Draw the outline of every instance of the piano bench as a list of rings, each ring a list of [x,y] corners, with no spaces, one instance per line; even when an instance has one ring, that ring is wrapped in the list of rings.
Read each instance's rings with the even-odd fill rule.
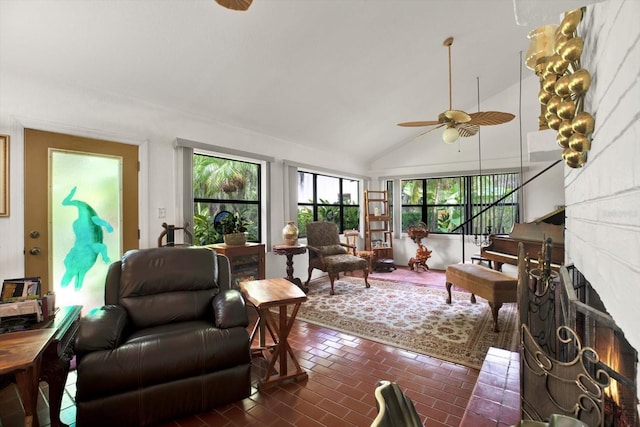
[[[448,294],[446,303],[451,305],[451,287],[454,285],[471,292],[471,302],[476,303],[476,295],[487,300],[491,308],[494,324],[494,331],[498,332],[498,312],[503,303],[517,302],[517,278],[511,276],[507,274],[476,264],[455,264],[447,267],[446,272],[446,287]]]

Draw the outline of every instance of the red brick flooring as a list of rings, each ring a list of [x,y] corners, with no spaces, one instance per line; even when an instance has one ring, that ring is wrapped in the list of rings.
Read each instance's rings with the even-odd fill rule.
[[[215,426],[369,426],[377,413],[374,390],[379,380],[396,381],[413,402],[426,427],[447,426],[460,426],[472,393],[483,389],[476,387],[479,372],[473,369],[377,343],[297,320],[290,335],[290,342],[302,367],[307,370],[309,377],[305,382],[284,384],[265,391],[259,391],[253,386],[251,396],[237,403],[220,408],[212,412],[193,416],[171,422],[165,426],[196,427]],[[0,390],[0,427],[23,426],[23,412],[14,387],[10,386]],[[75,424],[75,407],[72,399],[75,394],[75,373],[71,371],[61,414],[63,422]],[[41,426],[49,426],[48,407],[42,397],[38,403]],[[396,277],[412,274],[434,277],[439,272],[415,273],[401,268]],[[504,390],[496,387],[495,391],[503,400]],[[491,425],[504,426],[494,422],[493,424],[465,424],[469,426]],[[47,389],[44,383],[42,394],[46,396]],[[394,273],[384,273],[390,279]],[[509,394],[508,399],[516,398]]]

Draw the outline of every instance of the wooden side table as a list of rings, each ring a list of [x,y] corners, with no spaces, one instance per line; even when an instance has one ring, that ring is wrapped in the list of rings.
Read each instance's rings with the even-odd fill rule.
[[[306,246],[302,245],[295,245],[277,244],[272,247],[273,252],[278,255],[285,255],[287,258],[286,266],[287,265],[286,271],[287,275],[286,279],[298,286],[303,292],[308,293],[309,289],[303,285],[300,278],[295,278],[293,275],[294,271],[293,264],[293,256],[296,255],[303,254],[307,251]]]
[[[14,373],[25,411],[27,419],[33,418],[32,406],[36,404],[37,398],[38,379],[49,383],[49,401],[50,423],[51,427],[67,426],[60,421],[61,402],[70,366],[70,361],[74,353],[73,347],[78,328],[82,305],[62,307],[58,309],[53,319],[37,323],[25,331],[0,334],[0,349],[6,347],[12,349],[7,353],[0,352],[0,375],[7,373]],[[24,372],[18,372],[22,368],[16,367],[19,359],[13,354],[13,350],[25,357],[29,354],[22,355],[22,347],[14,347],[10,340],[22,338],[18,334],[24,334],[23,339],[29,339],[30,343],[26,341],[20,345],[37,345],[42,335],[49,337],[37,358],[33,362],[31,367],[24,368]],[[33,392],[31,383],[33,375],[37,375],[35,392]],[[36,396],[32,402],[31,396]],[[34,424],[37,425],[37,417]]]
[[[0,348],[4,349],[0,353],[0,374],[14,374],[25,413],[25,427],[39,426],[37,415],[38,386],[41,370],[42,355],[57,331],[53,329],[37,329],[18,332],[13,332],[0,335]]]
[[[259,317],[253,329],[250,339],[251,344],[259,332],[259,347],[251,349],[262,353],[266,357],[268,364],[264,377],[260,381],[258,388],[263,389],[269,388],[286,381],[295,381],[307,379],[308,375],[301,367],[288,342],[288,337],[300,306],[307,298],[303,291],[288,280],[283,278],[248,281],[240,284],[241,292],[248,301],[256,307]],[[275,344],[266,346],[266,334],[267,330]],[[295,367],[294,372],[288,373],[288,362],[289,356]],[[276,307],[279,311],[277,322],[270,309]],[[289,305],[293,305],[291,315],[287,318],[287,308]],[[279,369],[277,373],[273,374],[277,360],[279,363]]]

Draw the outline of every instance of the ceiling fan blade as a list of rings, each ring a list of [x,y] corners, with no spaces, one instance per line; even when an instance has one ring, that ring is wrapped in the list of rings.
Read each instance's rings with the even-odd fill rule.
[[[253,0],[214,0],[219,4],[224,7],[229,9],[241,11],[247,11],[250,6]]]
[[[471,120],[466,124],[470,124],[482,126],[489,125],[496,125],[505,123],[511,121],[515,117],[513,114],[509,113],[494,111],[487,111],[485,112],[478,112],[470,114]]]
[[[465,123],[470,121],[471,120],[471,116],[463,111],[457,110],[448,110],[443,113],[446,117],[457,123]]]
[[[469,137],[475,135],[479,130],[479,126],[468,123],[460,123],[455,126],[455,127],[458,131],[460,137]]]
[[[418,127],[431,126],[440,124],[440,122],[438,121],[415,121],[411,122],[408,122],[398,123],[398,126],[407,127]]]
[[[414,138],[415,139],[431,132],[440,128],[444,126],[444,124],[441,124],[435,127],[425,131],[421,133]]]

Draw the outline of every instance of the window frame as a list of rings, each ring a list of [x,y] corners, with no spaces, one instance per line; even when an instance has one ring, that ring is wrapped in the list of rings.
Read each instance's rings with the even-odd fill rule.
[[[482,199],[479,201],[480,193],[476,193],[474,199],[474,182],[481,178],[494,180],[498,177],[508,176],[515,180],[515,189],[521,184],[521,174],[514,172],[496,172],[487,174],[482,174],[447,176],[439,176],[420,178],[400,178],[400,185],[401,197],[406,181],[417,181],[421,183],[422,189],[421,203],[401,203],[400,210],[401,233],[405,233],[408,226],[412,225],[405,221],[405,210],[409,208],[420,210],[420,220],[429,226],[434,220],[437,225],[437,219],[430,221],[434,209],[458,207],[461,215],[459,224],[464,224],[462,233],[466,235],[483,234],[487,233],[486,223],[479,218],[490,216],[492,211],[500,207],[509,206],[513,214],[513,223],[518,222],[520,215],[520,203],[518,191],[514,192],[507,198],[515,199],[515,201],[504,202],[484,213],[479,217],[474,218],[468,223],[464,223],[474,215],[475,211],[480,211],[502,197],[514,188],[505,189],[503,194],[496,196],[492,199],[488,199],[486,194],[482,194]],[[443,179],[460,179],[461,202],[456,204],[429,203],[428,190],[428,184],[430,180],[440,180]],[[451,232],[441,231],[435,227],[430,227],[430,234],[449,235],[460,234],[460,225],[454,225]],[[490,233],[497,234],[509,231],[503,227],[497,230],[492,229]]]
[[[297,217],[299,231],[299,235],[302,239],[306,237],[306,223],[300,222],[301,214],[301,207],[311,211],[311,221],[325,220],[320,218],[319,211],[323,208],[338,208],[338,222],[332,221],[338,225],[339,232],[342,233],[346,230],[351,229],[359,229],[361,213],[362,187],[362,179],[334,175],[324,172],[317,172],[310,170],[300,168],[297,170],[296,179],[297,188],[299,191],[300,179],[300,174],[312,175],[312,202],[301,202],[299,193],[296,201]],[[320,176],[338,180],[338,185],[339,191],[336,203],[321,203],[318,199],[318,177]],[[344,181],[352,181],[356,183],[357,187],[357,204],[344,203],[345,188]],[[357,208],[357,224],[353,227],[345,227],[345,208]]]
[[[265,199],[263,195],[265,191],[264,183],[265,169],[265,162],[261,160],[225,154],[204,150],[193,150],[192,156],[192,166],[194,157],[199,156],[210,157],[226,161],[245,163],[256,167],[256,178],[257,198],[254,200],[248,200],[241,198],[208,198],[198,197],[192,192],[193,216],[192,221],[194,221],[193,236],[195,241],[195,228],[196,204],[201,203],[217,205],[223,204],[236,205],[245,205],[251,207],[255,207],[257,213],[255,218],[249,218],[249,220],[255,223],[255,235],[249,235],[247,241],[255,243],[262,243],[264,235],[263,229],[264,213],[265,209],[264,202]],[[195,169],[192,167],[191,174],[191,184],[193,187]],[[206,244],[221,243],[221,241],[207,242]],[[194,244],[199,244],[199,242],[194,242]]]

